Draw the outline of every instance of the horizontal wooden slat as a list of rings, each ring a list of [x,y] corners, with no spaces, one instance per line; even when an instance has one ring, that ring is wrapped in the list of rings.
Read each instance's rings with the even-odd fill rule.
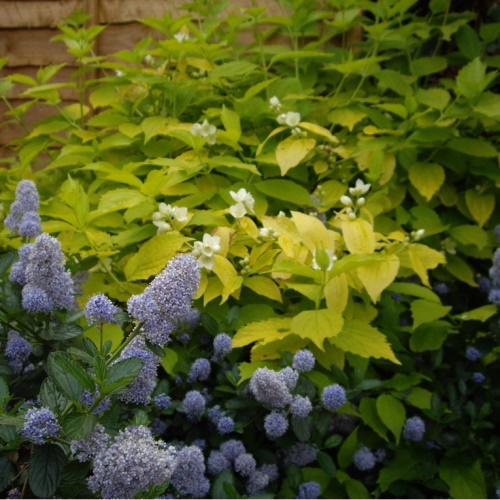
[[[76,7],[85,9],[87,3],[83,0],[1,0],[0,5],[0,28],[53,27],[60,22],[62,17],[68,17]],[[101,23],[128,23],[147,17],[160,17],[170,12],[174,15],[181,13],[181,7],[187,0],[148,0],[144,1],[134,0],[96,0],[97,21]],[[256,5],[268,5],[267,15],[276,15],[280,13],[279,6],[275,3],[271,3],[261,0]],[[251,0],[237,0],[236,5],[232,4],[230,9],[238,10],[242,8],[247,8],[252,6]]]

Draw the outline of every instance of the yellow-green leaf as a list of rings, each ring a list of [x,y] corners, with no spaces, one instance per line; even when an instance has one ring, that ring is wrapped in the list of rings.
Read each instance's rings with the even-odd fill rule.
[[[127,209],[136,206],[145,201],[150,199],[136,190],[126,189],[117,189],[115,190],[109,191],[104,194],[101,199],[98,207],[98,211],[103,213]]]
[[[284,175],[292,168],[298,165],[315,146],[317,142],[311,138],[305,138],[297,139],[290,137],[278,144],[276,151],[276,160],[280,168],[282,176]]]
[[[495,207],[495,197],[493,193],[480,193],[474,189],[470,189],[466,191],[465,199],[467,207],[475,221],[482,227],[489,219]]]
[[[423,299],[419,299],[412,301],[411,306],[413,321],[413,329],[418,328],[421,324],[431,322],[441,318],[447,314],[451,310],[451,306],[446,306],[430,301]]]
[[[461,463],[458,455],[450,458],[444,458],[439,466],[439,474],[441,478],[450,488],[449,493],[452,498],[459,499],[480,499],[487,498],[487,490],[483,472],[482,471],[480,459],[470,465]]]
[[[455,319],[459,319],[463,321],[478,321],[485,322],[490,318],[497,313],[497,306],[493,304],[488,304],[460,314],[454,316]]]
[[[316,248],[320,248],[326,250],[334,250],[336,239],[338,238],[338,234],[330,230],[327,230],[323,223],[317,218],[300,212],[291,211],[292,219],[305,246],[313,253]]]
[[[350,253],[355,254],[372,253],[375,249],[375,237],[373,227],[365,220],[357,218],[353,220],[346,220],[342,221],[342,230],[346,247]]]
[[[221,115],[221,119],[228,134],[231,140],[237,143],[241,135],[241,127],[239,115],[235,111],[228,109],[224,104],[223,106]]]
[[[377,399],[376,404],[377,412],[385,426],[392,432],[396,439],[396,443],[399,444],[401,434],[406,418],[406,411],[404,406],[400,401],[390,394],[382,394]]]
[[[316,124],[305,122],[300,122],[298,126],[303,129],[326,138],[332,142],[337,144],[339,142],[337,138],[331,134],[329,130],[323,127]]]
[[[397,275],[400,263],[398,258],[393,255],[388,255],[386,260],[363,265],[357,269],[357,273],[366,290],[373,302],[377,302],[382,291],[393,282]]]
[[[400,364],[393,352],[385,336],[375,328],[368,324],[360,320],[354,319],[346,319],[341,333],[330,339],[330,342],[345,351],[367,358],[371,357],[387,359],[397,364]]]
[[[418,387],[416,387],[411,390],[410,394],[406,397],[406,402],[420,409],[426,410],[430,410],[431,406],[432,392],[425,389]]]
[[[445,173],[443,167],[436,163],[420,163],[420,162],[412,165],[409,169],[409,178],[414,187],[429,201],[435,193],[440,189],[445,180]]]
[[[142,245],[139,250],[127,263],[124,270],[126,276],[128,281],[144,280],[159,273],[165,267],[169,260],[177,254],[185,243],[191,239],[183,236],[175,232],[170,232],[165,234],[155,236]]]
[[[408,249],[408,254],[410,259],[411,267],[418,275],[426,286],[430,286],[429,279],[428,280],[427,270],[436,268],[440,264],[446,264],[446,257],[439,252],[424,245],[416,243],[412,243]]]
[[[328,309],[321,309],[323,310],[304,311],[300,313],[291,320],[291,331],[303,338],[310,339],[322,350],[324,340],[338,335],[342,328],[343,324],[343,319],[341,315],[335,311]]]
[[[458,279],[468,284],[473,287],[477,288],[477,283],[474,276],[474,272],[467,262],[462,259],[456,255],[451,254],[447,256],[447,262],[446,269],[454,276]]]
[[[161,364],[168,375],[174,376],[175,372],[174,368],[176,364],[178,359],[178,355],[174,350],[167,347],[164,347],[165,356],[161,360]]]
[[[366,117],[366,113],[357,107],[353,106],[348,107],[338,108],[334,110],[328,115],[328,119],[333,123],[341,125],[346,127],[352,132],[355,125]]]
[[[141,124],[141,128],[145,136],[144,140],[145,144],[152,138],[160,133],[164,128],[167,124],[167,118],[160,116],[150,116],[145,118]]]
[[[262,341],[254,345],[251,350],[251,360],[254,361],[265,360],[280,359],[281,355],[279,351],[295,352],[303,348],[308,344],[308,340],[293,334],[288,334],[282,338],[268,342],[266,341]]]
[[[335,276],[327,282],[324,288],[324,292],[327,308],[341,313],[345,310],[349,296],[348,282],[345,274],[340,274],[342,275]]]
[[[264,339],[268,341],[276,340],[285,337],[291,333],[290,328],[291,318],[271,318],[266,320],[251,323],[239,329],[238,332],[234,335],[232,344],[234,348],[239,348]]]

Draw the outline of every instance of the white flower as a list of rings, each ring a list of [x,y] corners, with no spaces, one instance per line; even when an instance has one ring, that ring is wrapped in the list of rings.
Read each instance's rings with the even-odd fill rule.
[[[144,58],[144,62],[149,65],[153,64],[154,60],[154,58],[149,54],[147,54]]]
[[[116,76],[118,77],[122,77],[124,76],[124,72],[120,70],[116,70],[115,73]]]
[[[242,203],[248,212],[253,212],[255,200],[251,194],[243,188],[241,188],[236,192],[230,190],[230,194],[234,201],[238,203]]]
[[[180,43],[190,39],[189,33],[180,31],[175,34],[174,33],[174,38]]]
[[[214,262],[214,253],[219,252],[221,249],[219,236],[212,236],[205,232],[202,242],[198,241],[194,243],[193,254],[198,258],[197,260],[200,266],[210,270],[213,268]]]
[[[246,215],[247,211],[245,206],[243,203],[239,202],[234,205],[229,206],[229,210],[232,216],[236,218],[241,218]]]
[[[357,179],[356,182],[355,187],[348,188],[351,195],[356,196],[361,196],[365,194],[370,190],[371,186],[371,184],[365,184],[362,179]]]
[[[281,103],[278,97],[274,96],[270,98],[269,103],[271,110],[278,112],[281,110]]]
[[[202,137],[207,139],[207,143],[212,145],[216,143],[216,138],[217,128],[213,125],[211,125],[206,118],[202,124],[197,123],[193,124],[190,130],[192,134],[197,137]]]
[[[158,235],[163,234],[172,229],[170,224],[164,221],[160,220],[155,220],[154,219],[153,224],[158,227],[157,233]]]
[[[340,197],[340,202],[345,205],[347,206],[351,206],[353,203],[351,198],[345,195],[344,195]]]
[[[276,119],[277,121],[280,125],[284,125],[286,123],[286,119],[287,115],[283,113],[284,114],[280,114]]]
[[[286,112],[285,122],[289,127],[293,127],[297,126],[300,122],[301,121],[301,117],[300,113],[291,111],[287,113]]]
[[[425,233],[425,229],[418,229],[420,230],[413,231],[411,234],[411,235],[415,241],[417,241],[421,239],[424,235]]]
[[[188,220],[187,212],[187,208],[185,207],[178,207],[176,206],[172,208],[172,212],[173,218],[179,222],[183,222]]]
[[[294,127],[291,132],[293,136],[294,135],[302,135],[302,129],[299,127]]]
[[[356,205],[359,206],[359,207],[364,206],[366,201],[364,197],[360,197],[357,201]]]
[[[332,250],[324,250],[324,251],[328,257],[329,261],[328,266],[323,270],[330,271],[333,267],[334,263],[337,259],[337,258]],[[313,253],[314,259],[313,257],[312,268],[316,270],[320,270],[322,269],[318,264],[316,260],[316,248]]]
[[[274,230],[271,228],[263,227],[259,229],[259,237],[264,238],[276,238],[278,235],[278,233]]]

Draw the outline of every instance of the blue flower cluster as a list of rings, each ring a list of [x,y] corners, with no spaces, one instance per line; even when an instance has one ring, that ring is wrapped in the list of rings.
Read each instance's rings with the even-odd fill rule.
[[[142,323],[142,333],[151,343],[162,346],[168,343],[173,332],[178,329],[183,329],[187,326],[194,326],[194,317],[198,318],[198,312],[191,307],[192,299],[200,284],[200,269],[196,258],[189,254],[182,254],[171,259],[164,270],[158,274],[142,294],[132,296],[128,301],[128,312],[136,320]]]
[[[150,403],[152,393],[156,385],[157,370],[161,359],[153,353],[146,345],[143,337],[138,335],[124,348],[118,360],[127,359],[133,357],[137,357],[143,362],[143,366],[136,379],[128,385],[127,392],[122,395],[121,399],[126,402],[130,402],[138,404],[146,405]]]
[[[232,350],[232,340],[230,336],[225,333],[220,333],[214,338],[213,343],[213,347],[214,351],[212,359],[215,362],[219,361],[229,354]]]
[[[292,396],[285,380],[282,374],[264,367],[256,370],[251,378],[249,387],[256,400],[265,403],[274,408],[283,408],[291,402]]]
[[[121,311],[121,309],[113,304],[109,298],[102,294],[96,294],[88,299],[85,308],[85,315],[89,324],[97,323],[102,325],[108,323],[119,323],[114,316]]]
[[[177,451],[177,466],[171,478],[171,483],[182,498],[188,496],[195,498],[204,498],[207,494],[211,485],[205,474],[205,466],[204,457],[201,449],[196,446],[186,446]]]
[[[293,363],[293,368],[300,372],[309,372],[313,370],[315,364],[315,360],[314,356],[311,351],[307,349],[303,349],[296,352],[294,356]]]
[[[29,180],[22,180],[17,184],[15,195],[15,199],[10,208],[10,214],[5,218],[4,223],[13,233],[18,233],[21,237],[32,238],[38,236],[41,232],[41,219],[38,213],[39,205],[39,195],[35,184]]]
[[[376,464],[376,458],[373,452],[367,447],[362,447],[358,450],[357,450],[353,457],[353,462],[356,468],[362,471],[366,471],[370,470],[374,468]]]
[[[104,428],[101,424],[97,424],[91,432],[84,438],[80,440],[72,440],[70,444],[70,452],[81,462],[92,460],[96,456],[104,453],[106,450],[111,437],[106,433]]]
[[[344,388],[337,384],[333,384],[324,388],[321,398],[323,403],[325,407],[331,410],[336,410],[345,404],[346,400],[346,393]]]
[[[205,381],[210,377],[211,368],[209,360],[205,358],[198,358],[191,365],[187,380],[190,384],[198,381]]]
[[[311,481],[304,483],[302,483],[299,487],[298,493],[296,497],[298,499],[317,499],[320,494],[320,485],[316,482]]]
[[[470,361],[476,361],[480,359],[481,358],[481,354],[479,350],[477,348],[473,347],[468,347],[465,354],[466,359]]]
[[[419,442],[423,439],[425,431],[425,423],[420,417],[416,416],[407,419],[404,426],[403,433],[404,438],[410,441]]]
[[[71,309],[75,307],[74,290],[74,284],[70,273],[64,269],[64,257],[59,241],[43,232],[32,244],[27,244],[20,248],[19,253],[20,260],[11,268],[10,279],[22,285],[22,304],[24,309],[30,312],[50,312],[55,309]]]
[[[133,498],[138,493],[146,490],[153,485],[158,485],[170,480],[178,464],[177,453],[173,447],[168,447],[164,442],[154,440],[149,428],[142,426],[136,427],[130,426],[124,430],[120,431],[110,446],[103,446],[97,443],[97,452],[87,451],[88,456],[93,456],[93,473],[88,479],[88,487],[94,493],[99,493],[102,498]]]
[[[197,419],[203,415],[205,411],[206,403],[205,399],[199,391],[193,390],[186,393],[182,405],[183,410],[189,419],[193,420]]]
[[[25,413],[25,421],[22,432],[23,437],[39,445],[46,443],[50,439],[58,436],[61,428],[57,421],[57,417],[49,408],[32,408]]]
[[[163,393],[158,395],[153,398],[153,401],[158,410],[163,411],[167,410],[170,408],[171,404],[171,398],[165,394]]]
[[[20,336],[17,331],[12,330],[8,332],[7,337],[8,338],[5,349],[5,354],[9,360],[9,364],[13,371],[16,375],[20,374],[28,364],[29,357],[31,353],[31,346],[29,342]]]
[[[317,459],[318,450],[312,445],[308,443],[298,442],[288,447],[283,450],[283,464],[285,467],[291,464],[295,464],[300,467],[304,467],[316,461]]]

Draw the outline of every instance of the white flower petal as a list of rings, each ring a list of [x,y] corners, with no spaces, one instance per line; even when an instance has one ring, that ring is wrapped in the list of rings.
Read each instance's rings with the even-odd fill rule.
[[[240,202],[238,202],[238,203],[229,207],[229,210],[232,216],[236,218],[240,218],[246,215],[246,208],[244,204]]]

